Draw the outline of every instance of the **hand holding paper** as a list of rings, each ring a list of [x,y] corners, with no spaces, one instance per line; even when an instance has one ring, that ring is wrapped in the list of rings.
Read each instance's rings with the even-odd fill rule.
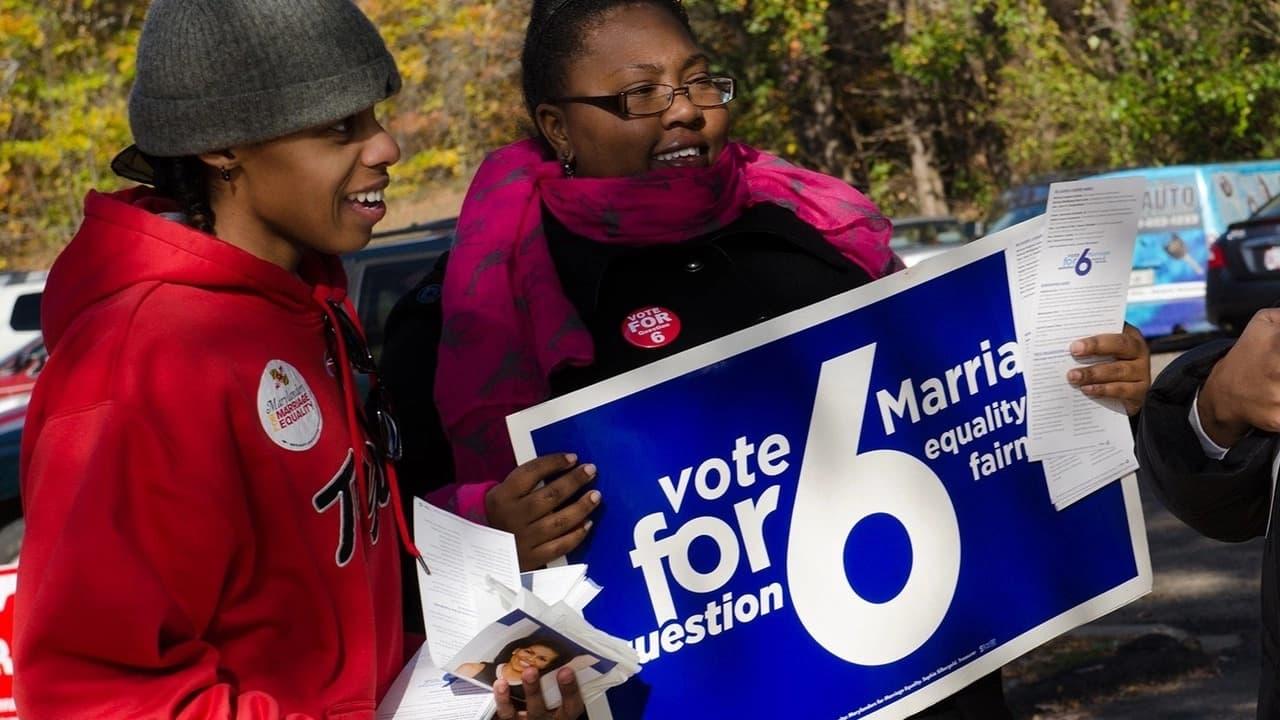
[[[1151,383],[1150,355],[1148,347],[1139,330],[1131,325],[1126,324],[1122,333],[1097,335],[1073,342],[1069,349],[1073,357],[1082,361],[1099,357],[1109,357],[1114,359],[1074,369],[1068,372],[1067,380],[1090,397],[1119,400],[1129,416],[1135,415],[1141,408]]]
[[[1038,261],[1031,268],[1035,281],[1024,284],[1035,290],[1028,310],[1022,313],[1022,327],[1031,328],[1028,346],[1024,349],[1028,404],[1028,446],[1033,459],[1083,450],[1129,434],[1126,420],[1093,399],[1074,391],[1063,380],[1071,370],[1078,370],[1079,362],[1067,351],[1072,343],[1083,337],[1115,332],[1122,328],[1137,224],[1145,185],[1141,179],[1123,178],[1053,184],[1051,188]]]
[[[1007,230],[1010,294],[1020,301],[1013,306],[1027,384],[1027,446],[1031,459],[1042,460],[1051,501],[1060,510],[1136,468],[1126,414],[1134,414],[1140,408],[1150,384],[1149,350],[1137,330],[1123,324],[1134,234],[1141,205],[1142,183],[1128,178],[1054,184],[1046,216]]]
[[[427,643],[409,665],[379,711],[379,720],[414,720],[424,718],[478,720],[492,710],[494,698],[502,700],[499,717],[515,717],[515,708],[527,702],[535,717],[546,717],[545,709],[561,707],[561,693],[565,690],[563,717],[575,719],[608,689],[621,684],[640,670],[639,657],[629,644],[595,629],[582,618],[583,609],[602,589],[586,577],[586,565],[572,565],[518,574],[516,540],[512,534],[470,522],[417,498],[414,509],[415,542],[431,562],[431,574],[418,570]],[[516,477],[520,481],[573,466],[577,459],[555,454],[525,465],[529,477]],[[459,690],[460,685],[480,689],[481,696]],[[572,682],[558,682],[557,670]]]
[[[607,689],[622,684],[640,669],[639,659],[631,646],[596,629],[585,621],[578,610],[562,602],[550,605],[528,591],[514,591],[490,580],[490,590],[510,612],[480,630],[444,667],[455,675],[482,686],[496,688],[499,681],[505,681],[513,698],[522,702],[536,689],[523,683],[523,679],[531,671],[542,674],[537,683],[536,691],[549,707],[560,705],[560,689],[553,671],[565,668],[572,670],[578,680],[574,691],[588,702],[603,695]]]
[[[527,670],[522,679],[523,686],[530,688],[526,703],[525,717],[544,718],[549,717],[553,720],[578,720],[585,710],[585,705],[574,673],[565,667],[555,674],[562,700],[553,714],[547,712],[547,702],[542,695],[538,683],[539,677],[537,671]],[[515,720],[518,712],[515,701],[511,693],[511,685],[504,680],[499,680],[495,685],[496,707],[496,717],[500,720]]]

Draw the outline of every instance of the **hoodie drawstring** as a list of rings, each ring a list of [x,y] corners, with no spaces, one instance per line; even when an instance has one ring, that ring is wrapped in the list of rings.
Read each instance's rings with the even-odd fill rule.
[[[361,421],[362,410],[356,401],[354,387],[354,375],[342,322],[332,304],[322,298],[320,303],[335,337],[337,361],[339,369],[348,430],[353,442],[361,444],[360,453],[364,452],[363,439],[370,433],[365,430],[366,424]],[[383,448],[376,448],[374,461],[381,462],[388,482],[393,511],[400,541],[406,552],[417,561],[424,571],[430,574],[430,569],[413,541],[406,520],[394,463],[386,457]],[[375,499],[370,496],[365,462],[362,457],[356,459],[354,468],[359,502],[358,507],[369,517],[376,512]],[[369,373],[372,393],[379,392],[379,379],[375,373]],[[352,320],[350,324],[357,333],[363,332]],[[349,307],[344,297],[343,303]]]
[[[396,516],[396,523],[401,541],[407,553],[416,560],[419,565],[427,575],[432,575],[431,571],[421,553],[413,541],[405,518],[399,489],[398,476],[394,463],[388,460],[384,460],[385,471],[388,477],[393,509]]]

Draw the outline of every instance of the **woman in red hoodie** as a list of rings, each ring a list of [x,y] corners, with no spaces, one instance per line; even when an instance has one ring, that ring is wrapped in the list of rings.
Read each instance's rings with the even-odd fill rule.
[[[87,196],[84,225],[51,272],[45,297],[44,332],[52,356],[30,405],[22,453],[22,490],[27,522],[16,608],[16,692],[19,711],[27,720],[86,718],[368,718],[405,661],[397,534],[409,549],[389,462],[396,454],[394,424],[384,412],[362,413],[352,378],[372,369],[336,254],[363,248],[385,211],[383,192],[400,149],[374,116],[373,105],[399,90],[400,76],[377,31],[350,0],[155,0],[144,23],[129,110],[136,145],[117,158],[116,171],[156,187]]]

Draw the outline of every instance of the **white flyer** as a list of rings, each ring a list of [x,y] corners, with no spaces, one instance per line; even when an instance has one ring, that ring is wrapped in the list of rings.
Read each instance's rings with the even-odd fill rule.
[[[413,657],[393,684],[377,709],[376,720],[484,720],[492,715],[494,708],[492,693],[484,688],[448,676],[432,662],[424,646]]]
[[[520,588],[521,581],[514,538],[510,533],[475,524],[415,497],[414,508],[414,540],[430,569],[429,575],[421,567],[417,569],[429,656],[436,666],[443,667],[483,628],[507,612],[500,599],[489,591],[488,577],[508,588]]]
[[[1093,448],[1119,438],[1131,438],[1126,414],[1116,404],[1092,399],[1064,381],[1069,370],[1083,365],[1068,352],[1072,341],[1089,336],[1122,331],[1132,257],[1144,186],[1142,179],[1121,178],[1058,183],[1051,187],[1043,238],[1033,281],[1025,277],[1029,269],[1019,265],[1019,287],[1034,287],[1033,298],[1026,298],[1031,331],[1023,355],[1028,397],[1028,451],[1036,459]],[[1095,358],[1085,362],[1099,362],[1108,358]]]

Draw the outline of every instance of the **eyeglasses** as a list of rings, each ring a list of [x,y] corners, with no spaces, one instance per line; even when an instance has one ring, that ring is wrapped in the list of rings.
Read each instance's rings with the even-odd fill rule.
[[[692,81],[679,87],[659,83],[646,85],[612,95],[598,96],[573,96],[553,98],[549,102],[558,103],[572,102],[594,105],[625,118],[647,117],[662,114],[672,106],[676,95],[685,94],[695,106],[706,108],[721,107],[735,98],[735,79],[725,76],[713,76]]]
[[[331,353],[337,353],[337,335],[340,331],[349,364],[354,371],[370,378],[371,391],[366,403],[366,427],[380,454],[393,462],[398,462],[404,453],[398,426],[391,412],[390,399],[384,388],[377,380],[377,364],[362,334],[340,304],[329,299],[328,304],[339,327],[334,327],[329,314],[325,315],[326,334]],[[367,422],[371,416],[374,422]]]

